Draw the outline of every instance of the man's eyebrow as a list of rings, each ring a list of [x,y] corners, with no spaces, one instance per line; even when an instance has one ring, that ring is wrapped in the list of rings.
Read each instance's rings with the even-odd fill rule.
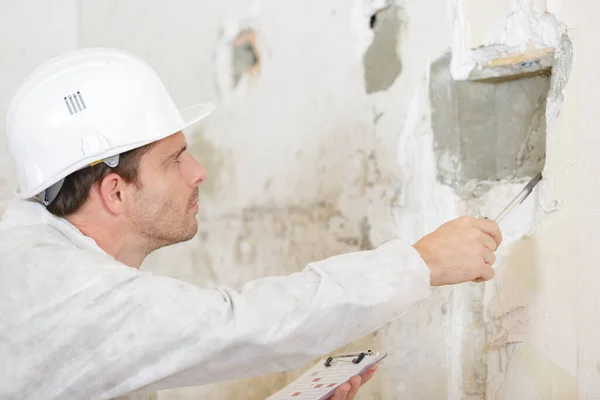
[[[176,151],[170,154],[164,161],[165,163],[170,160],[179,157],[183,152],[187,150],[187,145],[184,145],[183,147]]]

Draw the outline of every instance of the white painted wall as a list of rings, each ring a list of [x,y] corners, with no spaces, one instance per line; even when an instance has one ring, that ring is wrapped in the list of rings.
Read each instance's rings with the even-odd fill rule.
[[[114,46],[133,51],[153,65],[180,106],[212,100],[219,108],[194,134],[193,150],[210,174],[202,192],[201,231],[193,241],[154,253],[143,268],[203,285],[227,284],[236,286],[255,277],[297,271],[309,261],[378,244],[395,234],[415,240],[452,217],[463,214],[493,215],[523,186],[519,183],[501,184],[481,198],[464,203],[451,189],[436,182],[429,104],[429,64],[460,42],[466,51],[484,43],[488,30],[500,24],[510,10],[547,9],[565,23],[577,57],[562,99],[557,93],[550,101],[546,180],[526,203],[502,224],[507,240],[499,254],[497,279],[484,286],[467,285],[441,289],[409,315],[348,348],[376,347],[391,353],[371,383],[362,390],[360,398],[481,399],[597,398],[600,394],[598,330],[600,319],[593,310],[600,297],[598,210],[597,141],[600,53],[596,20],[600,6],[585,0],[512,1],[430,0],[406,0],[398,14],[402,21],[398,46],[403,72],[388,90],[366,95],[362,57],[373,36],[368,24],[370,14],[384,2],[361,0],[216,1],[201,0],[148,1],[0,0],[0,128],[11,96],[28,71],[48,57],[80,46]],[[261,58],[260,74],[246,80],[235,91],[219,90],[218,83],[228,78],[222,61],[230,34],[248,25],[256,30]],[[262,399],[301,371],[249,380],[160,393],[160,400],[211,397],[222,399]],[[0,206],[11,194],[15,181],[9,170],[2,136],[0,150]],[[455,24],[458,4],[466,16],[461,26]]]
[[[4,129],[7,109],[12,95],[29,71],[48,58],[62,52],[75,49],[77,45],[77,0],[58,0],[51,2],[35,0],[14,1],[2,0],[0,6],[0,125],[2,133],[0,140],[0,211],[9,195],[13,193],[17,178],[10,172],[10,164],[6,153]]]

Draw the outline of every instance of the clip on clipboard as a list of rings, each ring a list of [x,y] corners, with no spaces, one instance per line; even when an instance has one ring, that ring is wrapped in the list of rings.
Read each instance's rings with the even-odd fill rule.
[[[325,400],[330,398],[334,394],[337,387],[348,381],[351,377],[361,374],[373,366],[377,364],[388,355],[384,353],[375,353],[370,350],[362,352],[338,354],[321,360],[306,372],[289,385],[265,400]]]

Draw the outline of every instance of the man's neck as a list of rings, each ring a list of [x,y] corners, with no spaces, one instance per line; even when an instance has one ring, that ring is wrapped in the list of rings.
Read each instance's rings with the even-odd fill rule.
[[[91,213],[80,212],[67,217],[67,220],[77,228],[86,236],[92,238],[101,249],[120,262],[131,267],[139,269],[146,256],[151,252],[148,248],[148,246],[139,236],[134,234],[122,224],[117,221],[113,221],[109,218],[94,218]]]

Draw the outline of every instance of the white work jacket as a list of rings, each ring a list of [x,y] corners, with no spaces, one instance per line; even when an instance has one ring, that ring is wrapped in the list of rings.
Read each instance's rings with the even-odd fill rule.
[[[309,264],[301,271],[285,276],[268,277],[250,281],[239,292],[225,286],[209,289],[129,267],[115,260],[65,219],[54,217],[37,201],[15,199],[10,201],[0,224],[0,399],[38,400],[105,399],[178,387],[199,385],[243,378],[298,368],[367,334],[405,313],[431,292],[429,270],[413,247],[399,240],[393,240],[374,250],[336,256]]]

